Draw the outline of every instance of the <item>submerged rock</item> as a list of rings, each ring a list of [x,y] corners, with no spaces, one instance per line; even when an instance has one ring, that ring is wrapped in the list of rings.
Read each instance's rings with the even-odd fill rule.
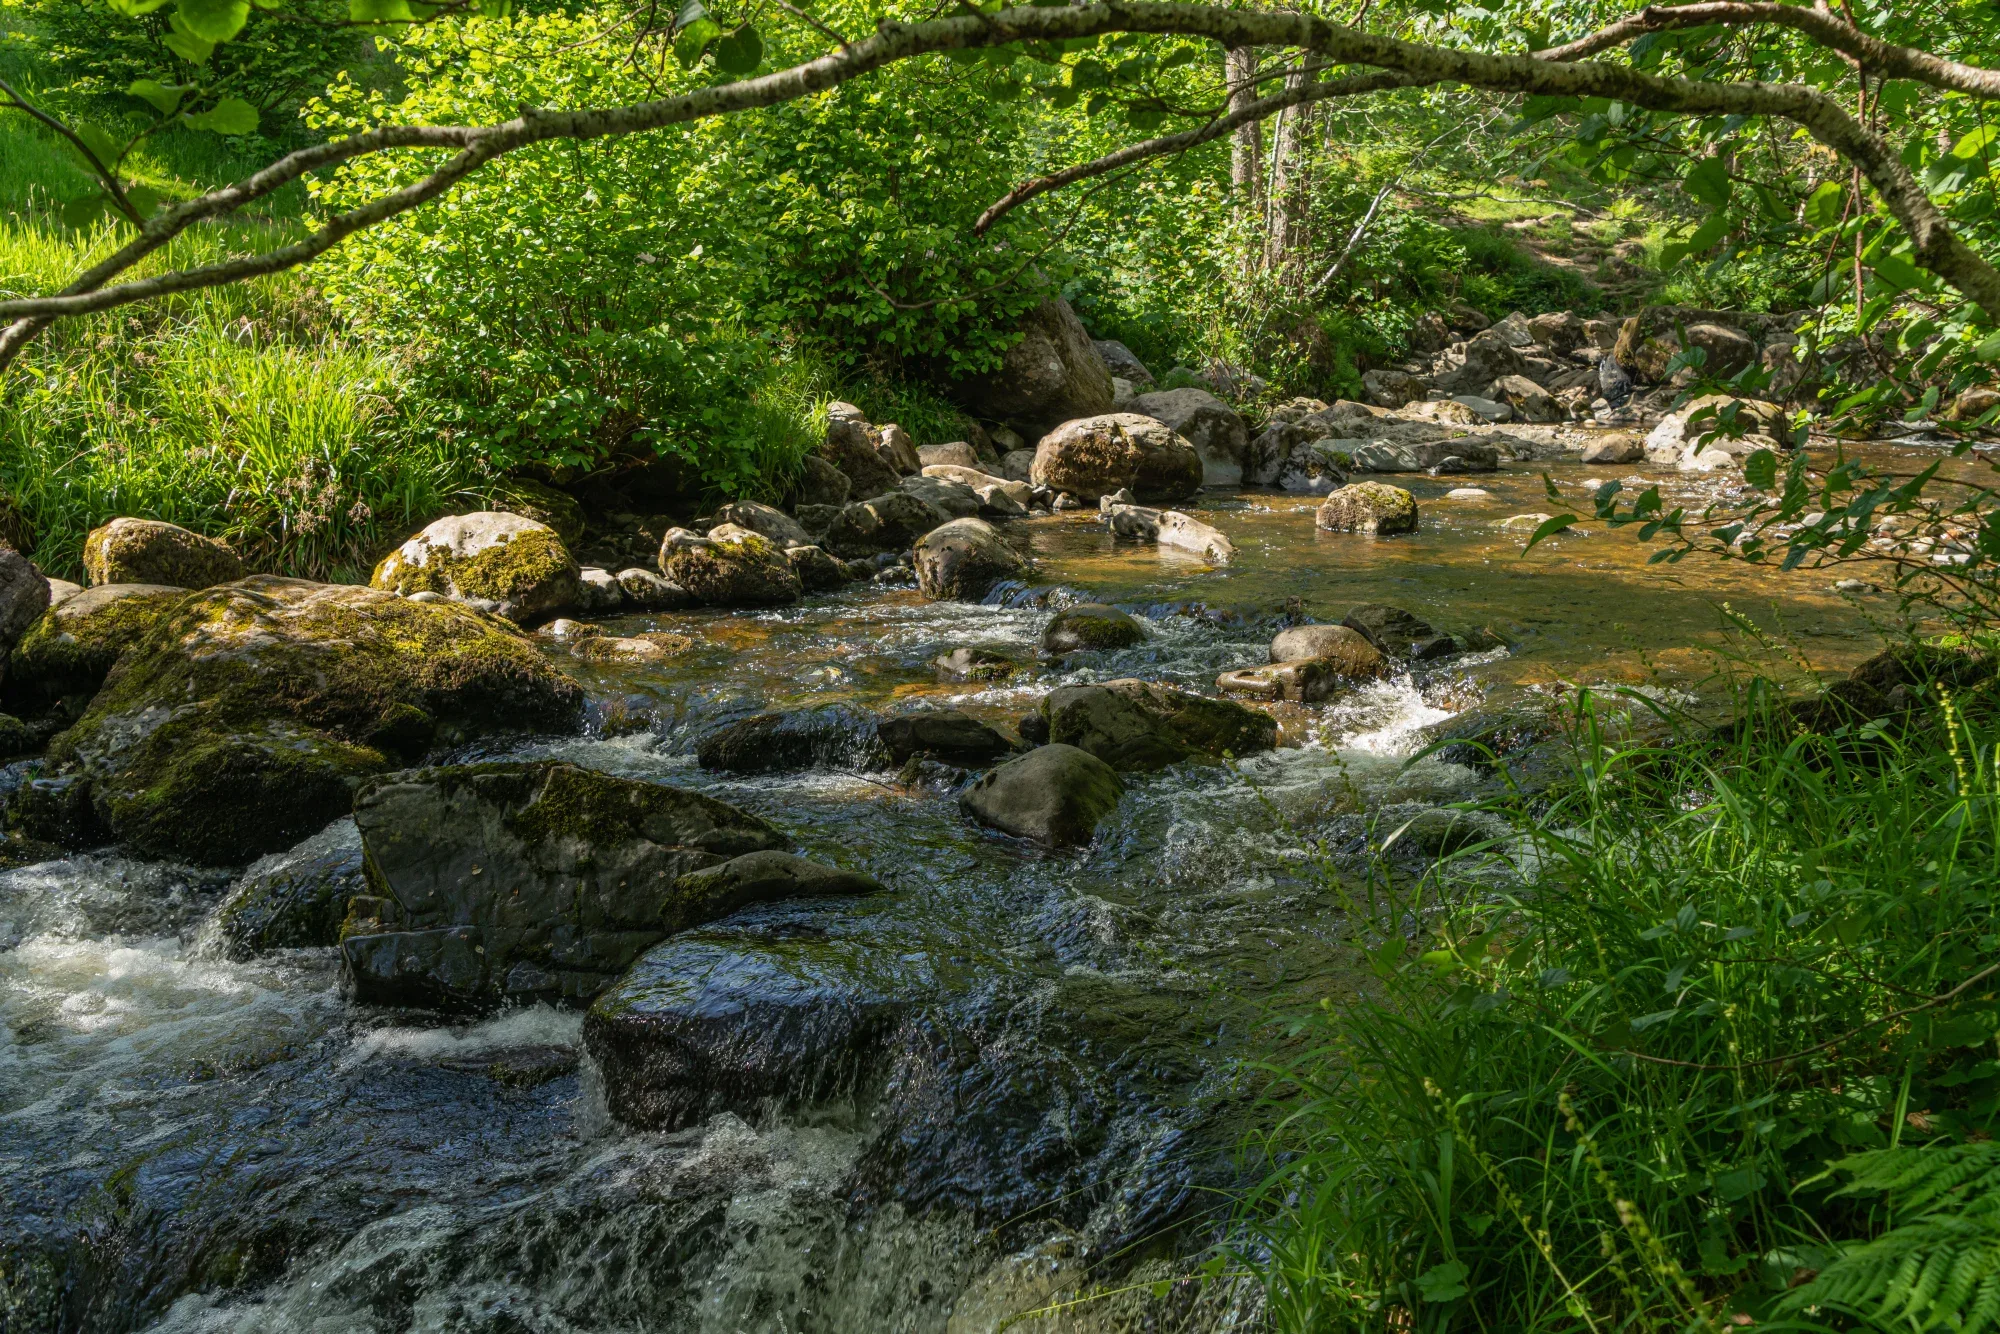
[[[441,1007],[478,1007],[509,1001],[590,999],[663,935],[733,911],[763,888],[804,883],[745,871],[701,881],[694,874],[752,853],[781,851],[787,840],[763,820],[700,793],[600,774],[557,761],[450,767],[393,774],[365,786],[355,801],[355,817],[366,851],[373,900],[359,900],[342,936],[343,955],[360,1001]]]
[[[118,518],[92,531],[85,539],[83,561],[90,585],[131,584],[170,585],[196,590],[244,577],[242,561],[226,545],[169,523],[135,518]]]
[[[1005,650],[981,646],[960,646],[934,660],[934,666],[941,681],[962,682],[994,681],[1004,679],[1019,671],[1022,665]]]
[[[1203,485],[1203,465],[1192,444],[1162,422],[1136,413],[1112,413],[1067,421],[1041,439],[1031,471],[1031,482],[1088,502],[1121,489],[1130,489],[1140,500],[1176,500],[1196,495]]]
[[[1111,651],[1143,643],[1147,637],[1144,627],[1132,616],[1107,604],[1081,603],[1060,609],[1045,628],[1041,642],[1043,651],[1055,657],[1078,651]]]
[[[876,1076],[886,1044],[911,1003],[927,991],[924,975],[910,953],[860,935],[718,927],[686,933],[653,948],[597,1000],[584,1022],[585,1045],[601,1072],[608,1109],[622,1123],[647,1129],[678,1130],[724,1110],[755,1119],[775,1108],[851,1095]]]
[[[1368,604],[1352,609],[1341,624],[1359,633],[1389,658],[1414,661],[1428,661],[1455,653],[1458,646],[1452,636],[1440,632],[1419,617],[1402,609],[1379,604]]]
[[[1062,686],[1047,695],[1043,705],[1050,742],[1077,747],[1119,770],[1155,770],[1187,759],[1240,757],[1274,748],[1278,726],[1270,716],[1227,700],[1212,699],[1156,683],[1123,678],[1100,685]]]
[[[884,718],[878,723],[878,735],[893,762],[900,765],[913,758],[928,758],[964,768],[978,767],[1013,752],[1014,746],[1003,734],[960,710],[931,708]]]
[[[1093,838],[1100,822],[1115,810],[1125,788],[1114,769],[1096,756],[1069,744],[1046,744],[989,771],[959,795],[962,809],[981,824],[1054,847],[1086,846]]]
[[[1342,676],[1352,679],[1369,679],[1387,674],[1388,664],[1382,653],[1369,638],[1354,628],[1344,625],[1309,624],[1287,628],[1274,637],[1269,650],[1272,662],[1276,664],[1311,658],[1325,659],[1331,662]]]
[[[267,855],[248,867],[215,913],[215,931],[226,957],[240,961],[270,950],[336,946],[350,897],[367,892],[361,833],[352,818],[342,818],[289,851]]]
[[[1227,565],[1234,555],[1233,542],[1219,530],[1180,511],[1154,509],[1126,503],[1109,503],[1110,496],[1100,499],[1107,523],[1114,534],[1189,552],[1217,565]]]
[[[984,597],[996,582],[1020,577],[1027,565],[993,526],[978,518],[961,518],[933,529],[918,540],[912,554],[919,589],[926,598],[974,601]]]
[[[579,605],[582,597],[579,568],[552,528],[522,516],[495,510],[438,519],[376,566],[371,586],[405,596],[428,593],[494,613],[521,624],[530,624]]]
[[[143,854],[235,865],[291,846],[350,810],[356,780],[406,763],[431,746],[497,733],[568,729],[580,714],[581,693],[523,634],[505,623],[448,602],[416,603],[383,591],[260,575],[193,593],[176,593],[125,652],[118,669],[77,724],[51,744],[51,764],[87,783],[96,815],[117,839]]]
[[[865,711],[841,703],[811,708],[764,713],[721,725],[701,740],[697,749],[697,762],[705,769],[738,773],[774,773],[816,768],[863,770],[888,768],[891,758],[879,736],[876,717]]]

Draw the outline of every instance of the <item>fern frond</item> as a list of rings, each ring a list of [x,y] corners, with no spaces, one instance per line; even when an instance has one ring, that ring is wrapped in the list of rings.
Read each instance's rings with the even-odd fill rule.
[[[1833,1307],[1877,1324],[1969,1334],[2000,1327],[2000,1144],[1985,1143],[1926,1149],[1899,1148],[1857,1155],[1837,1165],[1854,1179],[1841,1193],[1886,1193],[1897,1225],[1875,1239],[1848,1248],[1809,1283],[1789,1294],[1784,1305],[1793,1312],[1815,1307]]]

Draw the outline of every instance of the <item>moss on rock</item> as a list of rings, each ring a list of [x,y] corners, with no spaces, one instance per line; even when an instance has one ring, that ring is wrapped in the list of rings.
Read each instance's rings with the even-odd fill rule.
[[[371,580],[372,587],[406,596],[425,591],[474,605],[521,623],[533,622],[576,606],[581,598],[580,571],[556,531],[535,520],[511,513],[486,511],[437,520],[378,564]]]
[[[354,781],[413,759],[428,745],[501,732],[567,729],[579,716],[582,694],[518,630],[451,603],[413,603],[382,591],[265,576],[255,577],[182,597],[129,649],[80,721],[51,744],[51,761],[90,780],[96,811],[117,838],[141,851],[216,863],[240,861],[289,846],[349,810]]]
[[[28,630],[14,650],[8,667],[5,695],[9,707],[31,715],[65,703],[74,714],[81,713],[123,653],[142,638],[155,622],[189,593],[185,588],[146,584],[108,584],[85,590],[50,609]]]
[[[239,558],[227,545],[172,524],[154,520],[119,517],[87,534],[82,561],[92,586],[137,583],[203,588],[241,578],[245,570]]]

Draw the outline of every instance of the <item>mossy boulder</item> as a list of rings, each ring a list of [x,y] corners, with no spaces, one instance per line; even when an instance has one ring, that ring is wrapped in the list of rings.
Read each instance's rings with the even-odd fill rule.
[[[374,570],[371,587],[405,596],[427,592],[494,613],[521,624],[531,624],[578,605],[582,597],[580,570],[555,530],[545,524],[517,514],[483,511],[438,519],[383,560]]]
[[[236,882],[216,912],[213,927],[227,957],[241,960],[276,949],[336,946],[349,899],[366,891],[361,838],[353,819],[343,818],[291,849],[258,859]]]
[[[927,598],[975,601],[986,596],[996,582],[1021,577],[1028,565],[991,524],[977,518],[961,518],[936,528],[919,539],[912,554],[920,592]]]
[[[801,580],[783,550],[766,536],[725,523],[704,536],[687,529],[671,529],[664,538],[659,559],[663,575],[702,604],[721,607],[785,605],[798,601],[803,591]]]
[[[371,891],[343,929],[342,950],[359,998],[368,1002],[475,1008],[513,1001],[587,1002],[664,935],[722,915],[751,900],[800,892],[855,892],[786,865],[729,867],[748,854],[781,852],[787,840],[763,820],[701,793],[598,773],[553,760],[426,769],[389,775],[365,786],[354,803]]]
[[[1163,685],[1130,678],[1095,685],[1059,687],[1046,697],[1043,707],[1051,743],[1074,745],[1119,770],[1155,770],[1184,760],[1240,757],[1274,748],[1278,726],[1270,716],[1231,701],[1210,698]]]
[[[95,813],[116,839],[142,853],[234,865],[291,846],[349,811],[358,780],[410,762],[432,745],[497,733],[569,729],[580,715],[581,693],[519,630],[450,602],[417,603],[377,590],[261,575],[190,594],[178,594],[127,649],[80,721],[51,744],[50,759],[60,772],[87,780]]]
[[[1045,629],[1042,639],[1042,651],[1053,656],[1061,656],[1078,651],[1106,652],[1134,646],[1145,641],[1147,632],[1137,619],[1107,604],[1081,603],[1064,608],[1057,612]]]
[[[90,532],[84,541],[83,562],[90,585],[141,583],[199,589],[241,578],[245,572],[241,561],[227,545],[169,523],[135,518],[119,518]]]
[[[1402,488],[1378,482],[1361,482],[1342,487],[1330,493],[1315,515],[1316,526],[1322,530],[1384,536],[1416,532],[1418,525],[1418,508],[1412,493]]]
[[[1041,439],[1032,464],[1031,482],[1091,503],[1121,490],[1130,490],[1138,500],[1177,500],[1198,494],[1204,479],[1203,463],[1194,446],[1172,428],[1148,416],[1134,413],[1108,413],[1064,422]]]
[[[162,615],[190,594],[186,588],[149,584],[103,584],[69,597],[45,612],[16,645],[8,667],[4,695],[10,710],[33,715],[62,706],[74,717],[81,714],[124,652],[137,643]]]

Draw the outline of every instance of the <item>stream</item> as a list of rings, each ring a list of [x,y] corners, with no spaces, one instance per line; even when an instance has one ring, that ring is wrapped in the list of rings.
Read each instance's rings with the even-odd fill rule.
[[[612,1121],[581,1045],[582,1014],[534,1007],[466,1023],[344,1000],[337,951],[299,950],[228,963],[203,931],[233,872],[130,861],[111,849],[0,873],[0,1330],[220,1331],[988,1331],[1097,1283],[1119,1292],[1026,1328],[1215,1330],[1256,1324],[1256,1293],[1184,1281],[1227,1209],[1254,1103],[1242,1066],[1270,1018],[1358,985],[1342,960],[1338,900],[1310,847],[1360,848],[1369,823],[1479,796],[1491,779],[1432,757],[1408,763],[1447,718],[1570,682],[1638,686],[1693,703],[1745,639],[1726,626],[1724,604],[1821,670],[1846,668],[1874,651],[1894,599],[1836,593],[1827,574],[1784,575],[1701,559],[1660,567],[1628,532],[1573,533],[1521,555],[1528,528],[1504,520],[1548,508],[1541,472],[1580,495],[1585,479],[1648,477],[1697,504],[1730,480],[1558,463],[1463,478],[1403,478],[1424,508],[1419,534],[1383,540],[1315,531],[1312,496],[1209,493],[1200,512],[1237,544],[1230,568],[1112,539],[1093,514],[1012,523],[1045,585],[1068,586],[1142,616],[1148,642],[985,686],[940,684],[931,662],[959,644],[997,645],[1031,659],[1048,606],[926,603],[912,589],[861,585],[784,610],[621,618],[610,631],[680,630],[697,647],[657,666],[572,666],[592,694],[590,731],[442,758],[558,756],[595,769],[703,790],[772,820],[812,856],[870,873],[892,890],[859,902],[766,905],[738,915],[729,930],[844,950],[887,986],[920,985],[927,1002],[902,1026],[881,1084],[751,1120],[726,1112],[677,1133],[634,1132]],[[1051,685],[1138,676],[1209,691],[1219,671],[1261,663],[1284,617],[1336,620],[1357,603],[1392,603],[1459,635],[1482,628],[1502,643],[1307,706],[1277,705],[1283,747],[1245,761],[1132,776],[1121,808],[1083,853],[1046,853],[972,825],[945,784],[835,771],[731,779],[695,767],[694,744],[714,724],[767,708],[839,701],[882,710],[920,699],[952,703],[1008,731]]]

